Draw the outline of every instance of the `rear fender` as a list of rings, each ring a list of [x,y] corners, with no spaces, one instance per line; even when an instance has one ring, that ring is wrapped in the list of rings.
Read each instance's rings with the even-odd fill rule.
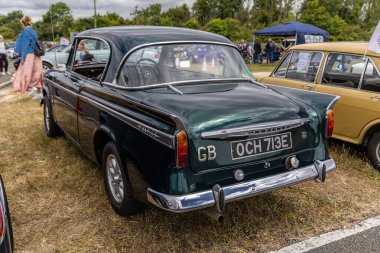
[[[339,96],[323,93],[303,90],[285,87],[273,85],[267,85],[269,88],[289,97],[289,98],[300,101],[310,106],[315,110],[322,116],[324,116],[328,110],[332,110],[335,105],[340,98]]]

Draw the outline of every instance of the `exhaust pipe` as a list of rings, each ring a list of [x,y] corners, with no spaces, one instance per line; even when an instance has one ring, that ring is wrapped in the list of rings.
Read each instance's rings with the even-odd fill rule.
[[[213,186],[212,190],[215,202],[215,206],[212,208],[210,208],[203,210],[205,214],[214,219],[220,222],[224,220],[223,214],[225,203],[225,197],[223,189],[220,187],[221,186],[217,184]]]
[[[224,218],[223,214],[219,212],[214,208],[207,208],[209,209],[205,209],[201,211],[206,214],[206,215],[219,222],[221,222],[225,219]]]

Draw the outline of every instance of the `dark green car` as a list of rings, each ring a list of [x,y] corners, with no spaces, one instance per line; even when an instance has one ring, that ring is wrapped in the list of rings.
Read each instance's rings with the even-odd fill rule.
[[[336,166],[328,151],[327,138],[333,131],[333,114],[331,110],[338,98],[331,95],[278,87],[269,87],[255,82],[235,46],[228,39],[214,34],[196,30],[161,27],[132,26],[95,29],[83,32],[77,35],[64,71],[49,71],[44,88],[44,115],[46,132],[50,137],[63,133],[91,159],[97,162],[102,169],[106,190],[113,208],[121,215],[131,215],[140,210],[143,202],[149,202],[165,210],[173,212],[184,212],[202,209],[215,218],[220,219],[226,202],[237,200],[309,180],[324,181],[326,174],[335,170]],[[96,59],[95,52],[91,62],[81,60],[82,51],[77,48],[79,44],[106,52],[108,60]],[[204,57],[199,61],[192,61],[191,56],[196,48],[204,48]]]

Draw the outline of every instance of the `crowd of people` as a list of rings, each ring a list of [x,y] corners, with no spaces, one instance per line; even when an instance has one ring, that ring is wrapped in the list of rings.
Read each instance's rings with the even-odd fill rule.
[[[279,43],[274,42],[270,37],[264,47],[262,44],[257,38],[254,42],[246,42],[242,40],[236,45],[240,51],[242,56],[246,63],[253,63],[258,64],[263,63],[264,56],[267,64],[275,63],[273,62],[279,58],[274,56],[277,54],[279,57],[279,54],[288,50],[293,44],[285,38],[283,38],[283,42]]]

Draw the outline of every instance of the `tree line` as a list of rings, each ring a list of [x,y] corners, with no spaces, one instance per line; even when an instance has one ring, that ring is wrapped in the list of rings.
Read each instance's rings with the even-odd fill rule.
[[[380,0],[304,0],[297,9],[295,0],[196,0],[191,7],[185,4],[163,10],[161,4],[152,4],[145,8],[135,7],[130,14],[130,18],[125,18],[114,12],[108,12],[104,15],[96,14],[97,27],[125,25],[150,25],[183,27],[204,30],[220,34],[236,42],[241,39],[252,40],[252,34],[257,30],[277,24],[296,20],[314,25],[326,30],[330,33],[330,40],[339,41],[368,40],[380,18]],[[39,35],[41,40],[52,40],[52,26],[57,39],[62,36],[67,38],[71,32],[78,32],[89,29],[94,28],[94,17],[74,18],[68,5],[63,2],[58,2],[51,5],[50,9],[42,16],[42,20],[35,22],[33,26]],[[19,21],[25,13],[19,10],[0,15],[0,33],[8,40],[15,40],[22,28]]]

